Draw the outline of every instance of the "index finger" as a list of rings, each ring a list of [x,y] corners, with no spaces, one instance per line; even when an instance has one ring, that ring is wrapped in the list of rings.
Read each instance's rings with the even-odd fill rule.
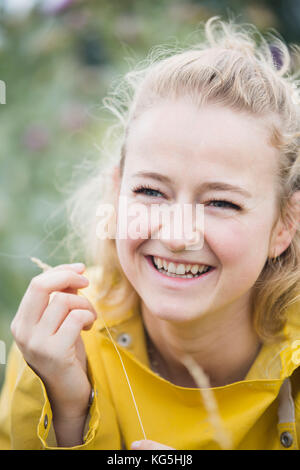
[[[77,263],[67,264],[63,264],[55,266],[53,268],[50,266],[48,266],[48,269],[51,268],[55,270],[69,269],[69,268],[73,269],[77,272],[83,274],[86,268],[84,263],[79,262]],[[63,288],[62,292],[74,294],[77,294],[77,288],[70,288],[72,287],[64,289]],[[52,295],[51,293],[50,300]]]
[[[48,306],[50,294],[53,292],[60,291],[71,288],[74,289],[81,289],[87,286],[89,282],[87,278],[70,269],[50,269],[32,279],[26,292],[21,302],[15,318],[17,320],[21,320],[27,323],[25,327],[32,326],[38,322],[47,306]]]
[[[67,269],[73,269],[77,272],[82,273],[85,269],[85,264],[81,262],[57,265],[55,266],[51,266],[45,263],[38,258],[34,257],[30,257],[31,261],[39,267],[44,272],[50,269],[58,270]],[[77,294],[77,289],[69,288],[67,288],[63,290],[63,292],[68,293]],[[51,300],[51,295],[50,298]]]
[[[85,264],[81,262],[73,263],[67,263],[59,265],[53,266],[51,266],[43,262],[37,258],[36,258],[31,257],[31,261],[39,267],[44,272],[47,270],[51,269],[58,270],[71,268],[69,269],[74,269],[79,272],[82,272],[85,268]]]

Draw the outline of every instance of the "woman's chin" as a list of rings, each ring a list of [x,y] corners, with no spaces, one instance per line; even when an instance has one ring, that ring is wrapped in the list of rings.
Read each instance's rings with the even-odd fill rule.
[[[166,304],[162,302],[157,305],[151,305],[151,301],[147,305],[147,310],[150,314],[151,311],[151,316],[158,319],[166,321],[173,322],[177,323],[186,322],[198,319],[205,313],[195,309],[187,309],[185,304],[181,305],[183,306],[177,304],[175,305]]]

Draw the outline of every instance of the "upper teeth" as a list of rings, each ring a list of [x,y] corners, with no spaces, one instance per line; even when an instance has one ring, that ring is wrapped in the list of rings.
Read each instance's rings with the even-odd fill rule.
[[[164,269],[170,273],[179,274],[184,274],[190,272],[193,274],[201,273],[206,270],[208,266],[207,265],[199,264],[180,264],[166,261],[166,260],[158,257],[154,257],[154,262],[158,269],[164,268]]]

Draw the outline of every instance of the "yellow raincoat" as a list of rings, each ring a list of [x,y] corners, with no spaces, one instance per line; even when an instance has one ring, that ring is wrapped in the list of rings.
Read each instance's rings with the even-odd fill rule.
[[[150,368],[143,325],[138,309],[129,311],[122,319],[105,322],[115,343],[110,339],[100,315],[91,330],[82,332],[88,359],[89,377],[93,387],[94,396],[86,426],[83,444],[71,449],[129,449],[133,441],[147,438],[179,450],[188,449],[221,449],[216,439],[215,430],[198,389],[177,386],[155,374]],[[296,319],[300,314],[300,304],[294,304],[289,310],[289,320],[284,331],[287,338],[279,343],[263,346],[244,380],[220,387],[212,388],[224,429],[232,441],[232,449],[282,449],[291,450],[298,449],[300,442],[300,321]],[[26,363],[14,344],[8,359],[5,381],[0,398],[0,449],[49,449],[56,448],[55,434],[53,429],[51,408],[43,382]],[[92,299],[95,293],[91,284],[84,292],[97,310],[97,303]],[[138,415],[122,365],[120,356],[124,364],[139,413]]]

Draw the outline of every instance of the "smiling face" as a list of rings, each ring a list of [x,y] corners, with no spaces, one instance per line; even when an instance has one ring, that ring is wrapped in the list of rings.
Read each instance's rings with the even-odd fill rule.
[[[122,269],[147,308],[152,314],[162,319],[181,322],[196,319],[213,312],[221,312],[225,309],[240,309],[249,304],[251,290],[269,256],[271,231],[277,215],[276,198],[276,179],[277,151],[268,143],[269,137],[268,131],[262,120],[221,107],[210,105],[198,109],[189,101],[183,99],[175,101],[163,101],[148,110],[132,123],[126,145],[126,155],[124,169],[120,185],[120,196],[126,196],[128,203],[139,202],[149,209],[152,204],[204,204],[204,241],[201,249],[184,251],[184,240],[176,240],[172,237],[162,239],[157,237],[158,226],[148,226],[146,220],[144,229],[148,234],[148,238],[138,238],[116,239],[116,245]],[[161,273],[153,266],[150,255],[187,264],[203,264],[214,268],[197,278],[180,279]]]

